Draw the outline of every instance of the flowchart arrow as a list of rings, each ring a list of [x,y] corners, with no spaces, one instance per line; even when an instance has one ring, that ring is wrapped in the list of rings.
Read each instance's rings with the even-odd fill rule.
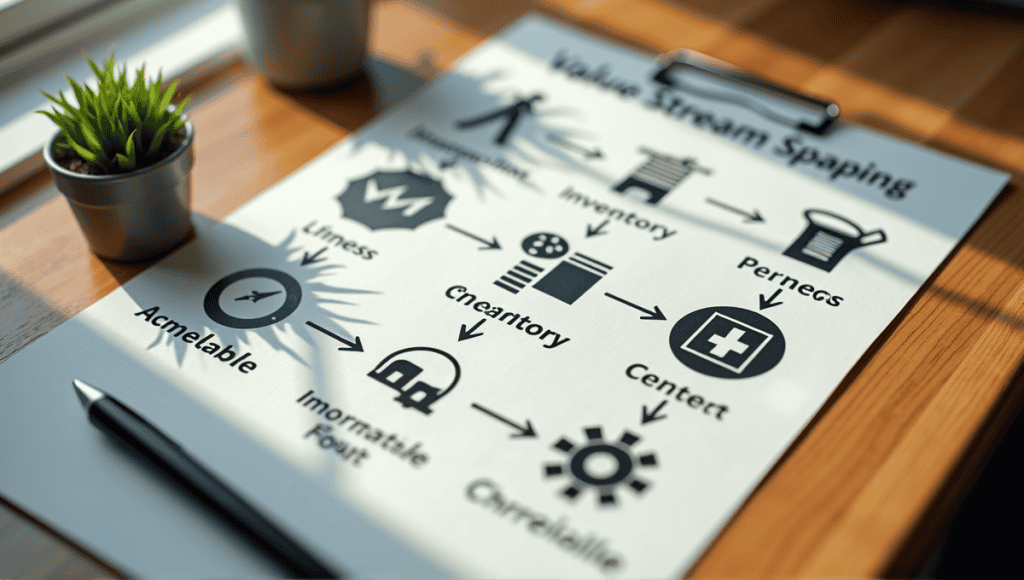
[[[517,438],[538,437],[530,421],[526,419],[526,427],[521,426],[506,418],[498,414],[475,403],[472,403],[472,407],[490,416],[495,419],[504,423],[516,429],[519,433],[513,433],[509,438]]]
[[[654,310],[652,311],[632,303],[626,300],[606,292],[606,296],[633,308],[646,314],[646,316],[641,316],[640,320],[666,320],[666,318],[658,306],[654,306]]]
[[[591,237],[608,233],[602,229],[610,222],[606,219],[600,224],[596,228],[592,228],[588,223],[587,228],[586,237]]]
[[[642,411],[641,425],[667,418],[667,415],[660,415],[658,414],[667,403],[667,401],[663,401],[657,405],[652,412],[648,412],[648,407],[643,404]]]
[[[602,158],[603,154],[599,148],[590,149],[570,141],[556,134],[550,133],[548,135],[548,140],[557,145],[563,148],[581,153],[586,159]]]
[[[706,198],[706,201],[711,204],[726,210],[743,216],[747,222],[759,222],[763,223],[764,219],[756,209],[751,213],[711,198]]]
[[[344,351],[363,352],[364,350],[359,337],[354,337],[354,343],[314,323],[307,320],[305,324],[332,338],[346,345],[345,347],[339,347],[338,351]]]
[[[495,249],[500,249],[499,243],[496,237],[492,237],[492,242],[450,224],[446,224],[446,227],[463,235],[485,244],[485,246],[478,249],[482,250]]]
[[[476,333],[475,332],[485,321],[485,319],[482,319],[467,330],[466,324],[461,325],[460,333],[458,341],[462,341],[484,335],[482,332]]]
[[[304,252],[304,256],[300,265],[304,266],[321,262],[326,260],[326,258],[321,258],[317,259],[321,254],[327,250],[326,246],[319,250],[315,253],[311,255],[307,252]]]
[[[765,298],[764,294],[759,294],[759,299],[760,305],[759,310],[763,310],[769,308],[783,304],[783,302],[773,302],[775,298],[779,296],[783,289],[779,288],[768,298]]]

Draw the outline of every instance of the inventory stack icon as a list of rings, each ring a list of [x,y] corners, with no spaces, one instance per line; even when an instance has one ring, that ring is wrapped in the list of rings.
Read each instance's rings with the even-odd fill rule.
[[[711,169],[698,165],[695,157],[679,158],[653,151],[645,147],[641,147],[640,152],[649,156],[648,160],[623,181],[614,187],[614,191],[626,195],[628,190],[638,187],[646,197],[646,203],[655,205],[676,186],[694,172],[706,175],[711,175]]]
[[[528,260],[522,260],[494,281],[495,285],[514,294],[531,284],[536,289],[567,304],[571,305],[611,270],[612,266],[579,252],[575,252],[538,280],[536,279],[544,272],[544,268]],[[558,234],[543,232],[527,236],[522,243],[523,251],[533,258],[550,260],[564,257],[569,251],[568,242]]]

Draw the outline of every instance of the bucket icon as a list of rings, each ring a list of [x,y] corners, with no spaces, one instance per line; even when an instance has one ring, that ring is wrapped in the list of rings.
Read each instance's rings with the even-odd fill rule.
[[[881,230],[865,232],[855,223],[846,218],[823,210],[811,209],[803,213],[809,224],[804,231],[790,247],[782,253],[787,256],[829,272],[837,265],[839,261],[851,251],[864,246],[876,244],[886,241],[885,233]]]

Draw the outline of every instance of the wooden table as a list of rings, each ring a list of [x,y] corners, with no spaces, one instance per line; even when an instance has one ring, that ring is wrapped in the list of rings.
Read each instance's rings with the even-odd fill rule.
[[[530,9],[653,54],[688,46],[781,83],[838,101],[845,121],[866,125],[1010,172],[1012,183],[957,250],[856,366],[800,437],[689,573],[697,577],[911,575],[948,520],[1004,428],[1021,407],[1018,376],[1024,351],[1024,142],[1024,12],[981,6],[841,0],[742,0],[731,2],[708,0],[545,0],[502,2],[388,0],[374,3],[371,54],[427,78],[446,68],[482,40]],[[366,78],[333,93],[296,95],[276,91],[239,61],[185,91],[194,97],[191,115],[197,129],[197,161],[193,175],[195,212],[221,219],[371,119],[382,91]],[[102,262],[90,253],[63,199],[53,198],[0,231],[0,360],[72,316],[146,268]],[[0,567],[0,576],[88,576],[117,574],[38,525],[15,507],[0,501],[0,562],[22,561],[23,568]],[[0,197],[0,218],[20,205],[51,194],[52,180],[43,172]]]

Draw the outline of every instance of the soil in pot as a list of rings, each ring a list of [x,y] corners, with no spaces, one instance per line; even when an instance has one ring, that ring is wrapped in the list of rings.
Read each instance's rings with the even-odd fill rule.
[[[52,153],[54,161],[66,169],[73,172],[86,175],[113,175],[130,173],[156,164],[172,154],[180,148],[186,139],[186,130],[183,126],[176,132],[167,135],[156,154],[140,160],[139,164],[130,171],[123,171],[115,161],[106,166],[85,161],[71,147],[59,147],[62,143],[66,144],[65,138],[62,134],[55,143]]]

